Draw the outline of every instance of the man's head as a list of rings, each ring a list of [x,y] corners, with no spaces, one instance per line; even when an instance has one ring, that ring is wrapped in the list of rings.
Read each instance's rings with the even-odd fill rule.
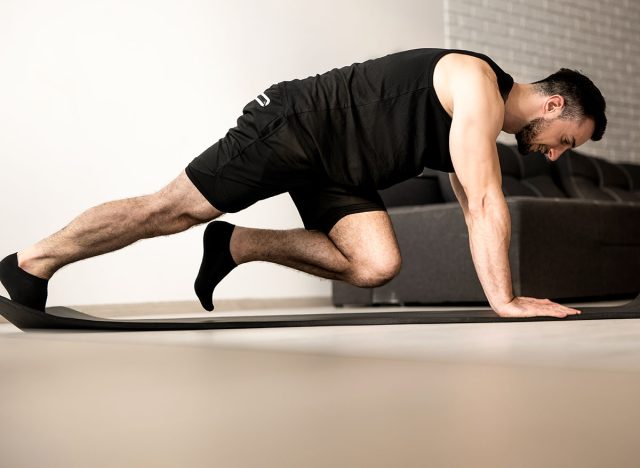
[[[543,103],[542,116],[534,119],[516,133],[516,138],[519,152],[523,154],[539,151],[543,153],[551,160],[556,160],[565,150],[581,145],[590,139],[596,141],[601,139],[608,123],[605,114],[606,103],[601,93],[591,80],[579,72],[563,68],[543,80],[532,83],[534,91],[544,98]]]

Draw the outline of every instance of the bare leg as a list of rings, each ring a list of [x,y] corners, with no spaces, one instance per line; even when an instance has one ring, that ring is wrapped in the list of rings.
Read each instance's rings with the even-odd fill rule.
[[[222,222],[211,223],[205,231],[203,260],[193,287],[204,309],[213,310],[212,294],[219,283],[236,265],[253,261],[265,261],[275,263],[328,279],[342,280],[361,287],[374,287],[387,282],[398,273],[401,261],[400,254],[387,212],[375,211],[349,215],[340,220],[327,235],[321,232],[302,229],[284,230],[272,230],[238,227]]]
[[[48,279],[58,270],[64,266],[77,261],[120,249],[142,239],[178,233],[198,224],[209,221],[221,215],[199,192],[183,172],[170,184],[155,194],[110,202],[92,208],[83,213],[63,229],[18,253],[19,266],[26,271],[38,277]]]
[[[328,279],[343,279],[349,270],[349,260],[336,246],[326,234],[316,231],[308,231],[304,229],[280,230],[254,229],[237,226],[233,233],[231,244],[231,253],[236,263],[241,264],[256,261],[263,261],[275,263]]]
[[[47,300],[47,282],[55,272],[64,266],[77,261],[120,249],[141,239],[177,233],[222,215],[198,192],[184,172],[156,194],[106,203],[90,209],[82,214],[60,231],[28,248],[5,258],[0,264],[0,280],[13,300],[30,307],[43,310]]]
[[[323,233],[301,229],[287,230],[270,230],[236,227],[231,240],[231,254],[237,264],[253,261],[266,261],[286,266],[324,278],[346,281],[362,287],[370,287],[382,284],[396,275],[400,267],[400,254],[392,227],[387,214],[381,210],[350,215],[340,220],[327,236]]]

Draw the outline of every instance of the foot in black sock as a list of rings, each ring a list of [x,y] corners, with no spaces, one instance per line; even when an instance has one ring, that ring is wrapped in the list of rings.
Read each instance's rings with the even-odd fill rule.
[[[33,275],[27,272],[18,266],[17,252],[8,256],[0,262],[0,281],[9,294],[11,299],[25,306],[39,310],[44,312],[48,293],[47,288],[48,284],[48,280]]]
[[[204,232],[203,245],[204,249],[202,261],[194,286],[195,291],[204,309],[210,311],[214,310],[212,299],[212,295],[215,288],[222,279],[237,266],[232,257],[230,251],[230,240],[235,226],[229,223],[221,221],[217,221],[209,224]]]

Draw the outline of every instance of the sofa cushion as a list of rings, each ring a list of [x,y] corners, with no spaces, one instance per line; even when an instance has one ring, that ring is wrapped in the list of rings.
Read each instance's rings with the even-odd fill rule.
[[[566,198],[567,196],[559,187],[554,178],[551,165],[541,153],[533,153],[526,156],[520,155],[514,146],[497,143],[497,148],[502,176],[502,187],[505,197],[522,196],[557,198]],[[455,194],[451,186],[448,173],[439,173],[438,178],[443,199],[446,203],[456,201]]]
[[[630,176],[621,168],[617,165],[600,158],[592,157],[592,160],[598,168],[600,177],[600,188],[618,201],[636,201],[636,196],[631,192],[632,182]]]
[[[627,174],[631,183],[631,191],[637,201],[640,201],[640,165],[637,165],[628,163],[618,164],[618,167]]]
[[[506,196],[526,196],[556,198],[566,198],[567,196],[558,186],[553,177],[551,165],[542,153],[534,153],[524,156],[519,153],[515,146],[502,145],[498,143],[497,147],[500,160],[503,183],[503,191]]]
[[[523,171],[522,156],[511,147],[503,144],[498,143],[497,148],[502,176],[502,188],[505,196],[540,196],[534,189],[523,182]]]
[[[612,194],[602,190],[600,183],[601,176],[598,168],[591,158],[571,150],[569,150],[555,163],[559,176],[559,181],[564,191],[570,198],[574,198],[590,200],[604,200],[609,201],[616,200]]]
[[[523,170],[523,183],[532,189],[539,197],[556,198],[566,198],[567,196],[559,187],[557,182],[554,179],[553,170],[553,163],[549,162],[543,154],[539,152],[534,152],[522,158]]]

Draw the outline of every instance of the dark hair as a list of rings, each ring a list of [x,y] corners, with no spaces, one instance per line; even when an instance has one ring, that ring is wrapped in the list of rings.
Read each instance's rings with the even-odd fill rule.
[[[578,71],[564,68],[542,80],[533,83],[544,95],[561,95],[565,101],[565,109],[560,117],[574,119],[587,117],[594,120],[595,126],[591,139],[597,141],[601,139],[606,129],[607,121],[605,114],[606,102],[600,91],[590,79]]]

